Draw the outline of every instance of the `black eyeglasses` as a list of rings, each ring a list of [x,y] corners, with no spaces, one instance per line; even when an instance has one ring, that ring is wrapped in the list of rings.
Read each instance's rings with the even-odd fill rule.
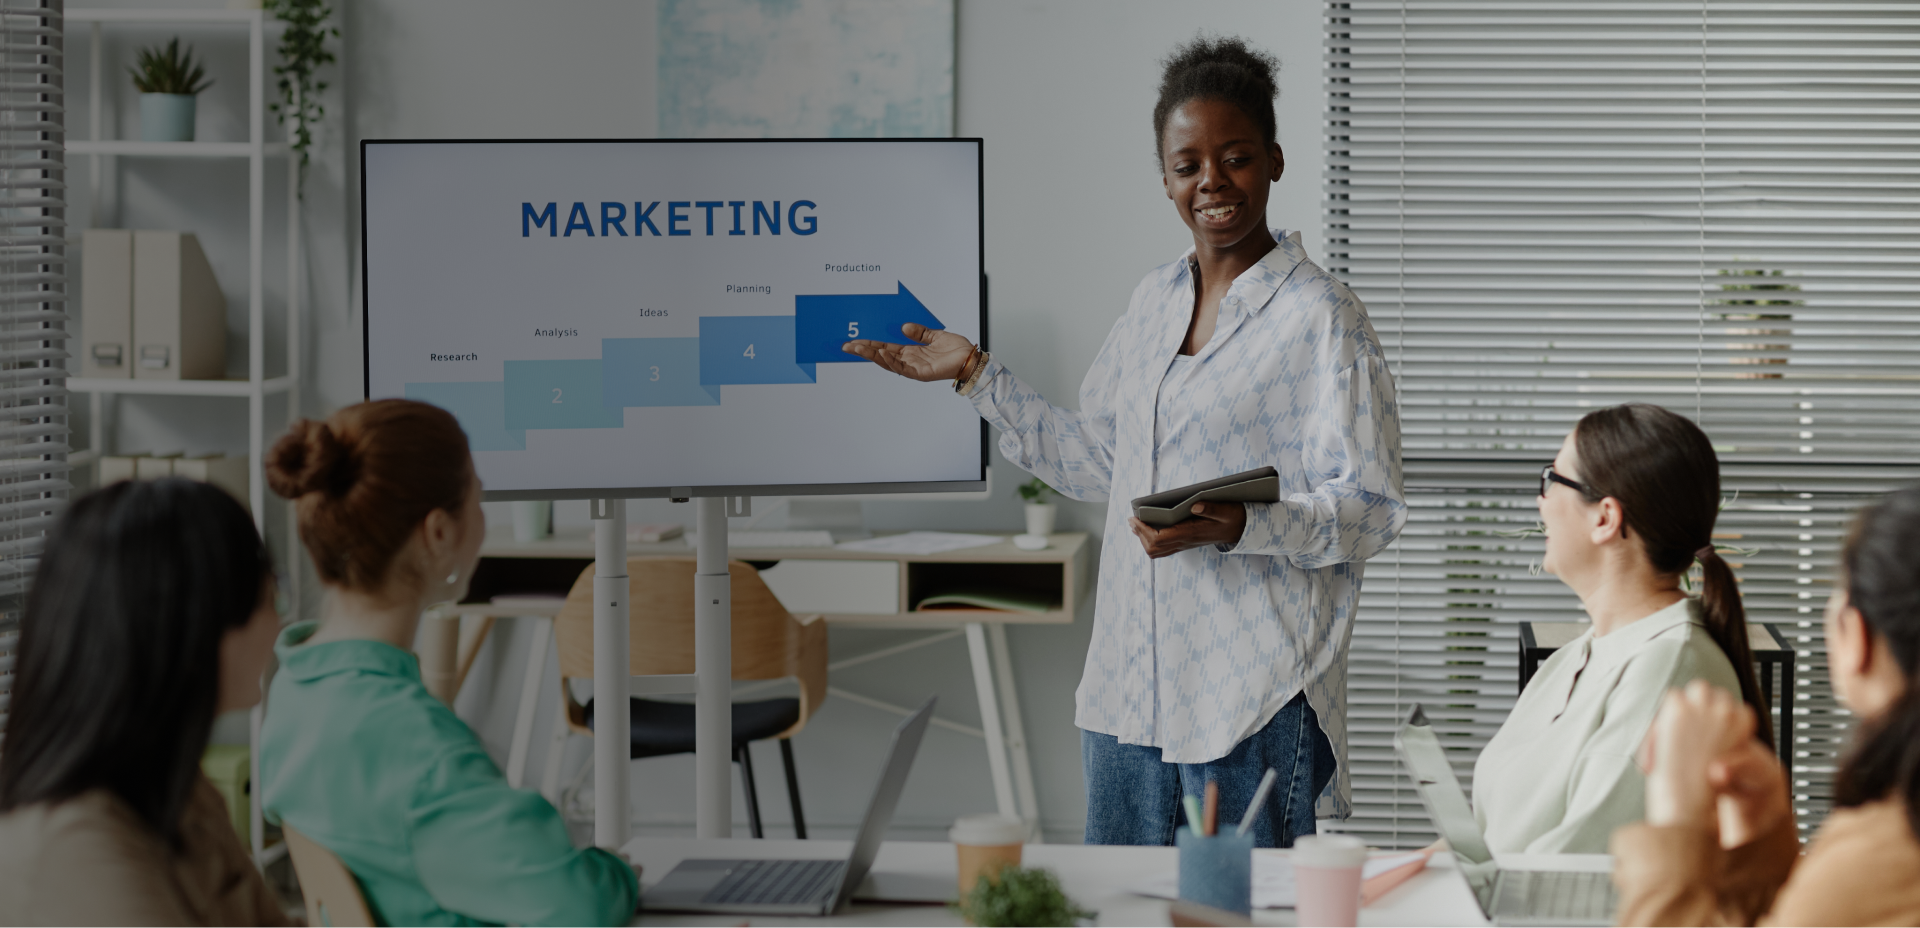
[[[1543,467],[1540,475],[1539,496],[1544,497],[1551,483],[1559,483],[1574,489],[1579,492],[1585,497],[1591,499],[1594,495],[1586,485],[1559,474],[1555,471],[1553,465],[1549,463]]]

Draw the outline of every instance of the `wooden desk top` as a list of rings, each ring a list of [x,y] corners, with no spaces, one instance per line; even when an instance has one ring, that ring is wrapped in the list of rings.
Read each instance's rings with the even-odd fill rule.
[[[730,559],[746,561],[773,561],[793,559],[905,561],[923,563],[1057,563],[1073,560],[1087,543],[1088,533],[1057,533],[1050,536],[1049,548],[1029,552],[1013,546],[1010,537],[994,544],[924,555],[848,550],[835,547],[729,547]],[[570,530],[556,533],[553,537],[535,542],[516,542],[510,526],[491,527],[482,549],[482,557],[594,559],[595,553],[591,530]],[[628,542],[628,556],[655,555],[693,556],[695,550],[683,537],[664,542],[652,543]]]

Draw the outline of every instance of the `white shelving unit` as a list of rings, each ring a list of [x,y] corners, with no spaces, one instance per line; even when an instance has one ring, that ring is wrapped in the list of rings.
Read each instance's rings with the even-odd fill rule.
[[[290,157],[287,143],[266,141],[267,32],[278,27],[262,10],[68,9],[65,18],[70,35],[83,25],[90,30],[90,140],[67,142],[68,156],[89,155],[93,210],[89,226],[97,226],[104,159],[122,157],[246,160],[248,171],[247,379],[156,381],[69,377],[68,390],[90,395],[90,446],[95,461],[108,450],[107,416],[113,397],[127,395],[244,398],[248,404],[249,504],[258,528],[266,534],[266,488],[262,467],[266,441],[265,412],[269,397],[284,397],[289,420],[300,409],[300,270],[298,169],[290,163],[287,173],[287,230],[286,372],[270,378],[266,371],[263,269],[265,246],[265,171],[267,159]],[[247,142],[154,142],[115,140],[103,138],[104,80],[102,27],[113,25],[227,27],[245,30],[248,46]],[[259,805],[254,802],[250,833],[257,862],[263,864],[274,855],[265,853]],[[285,556],[292,560],[301,550],[295,520],[288,517]],[[299,602],[299,570],[287,570],[293,602]],[[257,746],[260,714],[254,711],[253,740]],[[257,750],[252,779],[258,783]]]

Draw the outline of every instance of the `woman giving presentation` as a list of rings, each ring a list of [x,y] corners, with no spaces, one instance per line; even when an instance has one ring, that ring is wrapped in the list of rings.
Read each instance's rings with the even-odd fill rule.
[[[845,349],[916,381],[949,379],[1002,434],[1000,449],[1009,460],[1076,500],[1111,500],[1101,556],[1093,635],[1076,698],[1088,802],[1087,843],[1172,845],[1182,797],[1218,783],[1222,820],[1238,820],[1268,767],[1279,779],[1253,830],[1259,846],[1286,846],[1314,829],[1316,801],[1332,784],[1330,813],[1346,814],[1345,664],[1364,561],[1390,544],[1403,523],[1399,424],[1392,380],[1362,303],[1308,258],[1295,236],[1265,225],[1270,186],[1283,174],[1273,109],[1276,61],[1239,40],[1198,38],[1168,58],[1153,119],[1166,194],[1193,237],[1193,249],[1142,279],[1083,382],[1078,412],[1051,405],[997,361],[959,335],[910,325],[903,330],[919,347],[854,340]],[[1194,518],[1159,530],[1130,517],[1129,499],[1265,466],[1281,474],[1278,503],[1196,504]]]

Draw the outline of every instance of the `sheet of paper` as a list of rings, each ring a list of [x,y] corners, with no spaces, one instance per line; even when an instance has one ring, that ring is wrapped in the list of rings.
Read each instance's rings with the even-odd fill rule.
[[[924,531],[914,531],[901,534],[841,543],[835,547],[845,550],[892,554],[927,555],[999,543],[1005,540],[1004,536]]]
[[[1289,857],[1267,853],[1255,853],[1253,857],[1252,878],[1252,908],[1293,908],[1297,899],[1294,870]],[[1363,881],[1419,859],[1422,855],[1418,852],[1370,856],[1363,867]],[[1178,899],[1178,877],[1176,872],[1148,881],[1135,890],[1136,894],[1171,899]]]

